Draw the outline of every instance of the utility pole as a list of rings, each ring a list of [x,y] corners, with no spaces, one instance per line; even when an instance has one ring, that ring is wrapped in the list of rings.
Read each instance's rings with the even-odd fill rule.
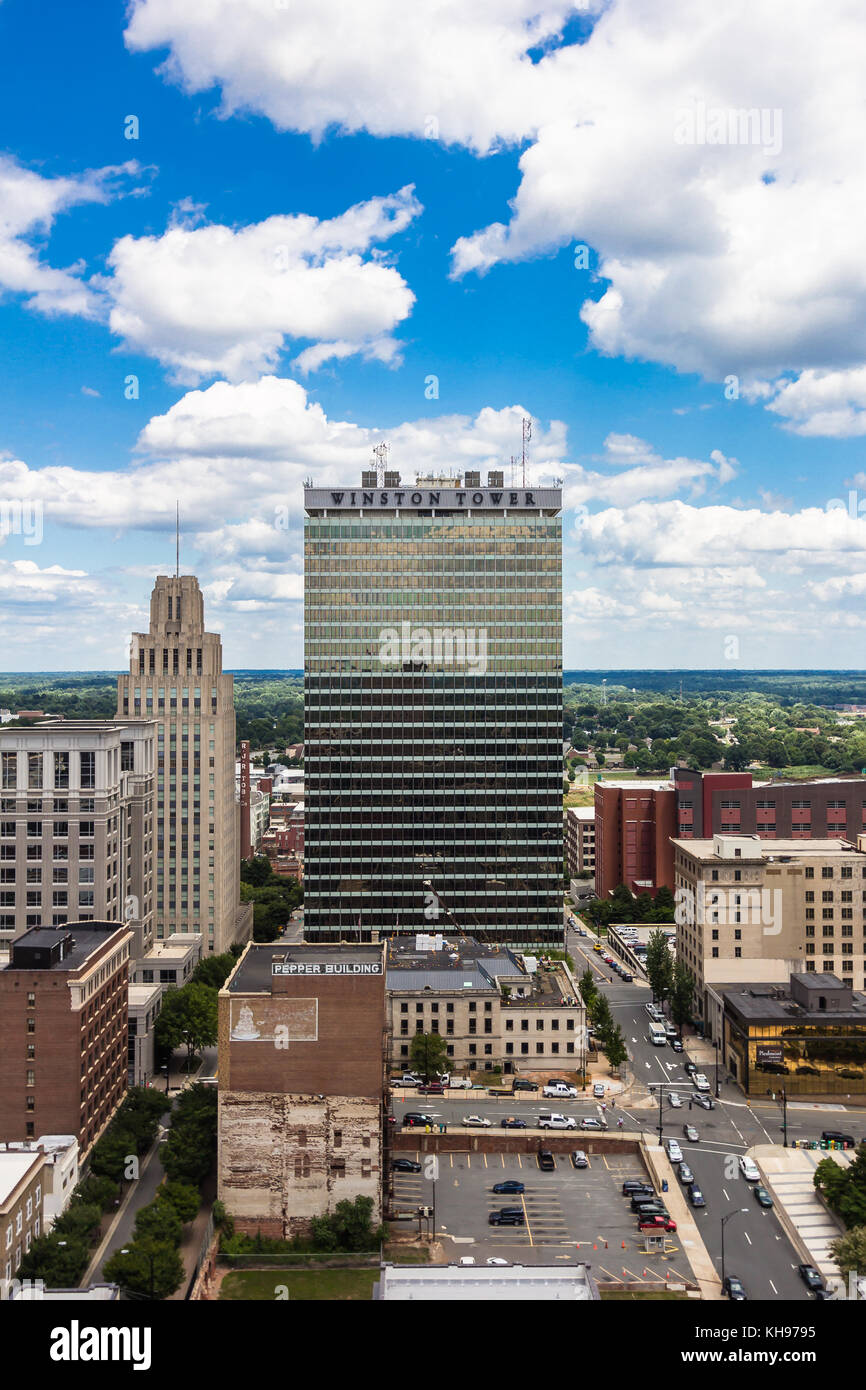
[[[786,1089],[783,1087],[781,1091],[782,1117],[783,1143],[783,1147],[788,1147],[787,1122],[787,1096]]]
[[[719,1042],[717,1036],[714,1040],[715,1050],[715,1096],[717,1100],[720,1095],[719,1059]]]

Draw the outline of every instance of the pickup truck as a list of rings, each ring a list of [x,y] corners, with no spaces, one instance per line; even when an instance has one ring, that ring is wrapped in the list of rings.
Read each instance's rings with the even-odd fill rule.
[[[546,1098],[577,1098],[578,1094],[577,1088],[561,1081],[560,1082],[550,1083],[543,1087],[543,1096]]]
[[[540,1128],[563,1129],[576,1129],[576,1121],[574,1117],[567,1117],[558,1113],[541,1114],[538,1124]]]

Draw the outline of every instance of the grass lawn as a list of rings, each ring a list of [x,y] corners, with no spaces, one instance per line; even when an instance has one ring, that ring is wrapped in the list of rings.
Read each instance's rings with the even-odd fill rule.
[[[373,1285],[379,1277],[379,1268],[351,1269],[331,1269],[316,1270],[289,1270],[285,1269],[232,1271],[224,1278],[220,1290],[220,1300],[249,1301],[275,1301],[278,1287],[286,1288],[290,1301],[343,1301],[348,1300],[371,1301]],[[285,1292],[280,1295],[285,1300]]]

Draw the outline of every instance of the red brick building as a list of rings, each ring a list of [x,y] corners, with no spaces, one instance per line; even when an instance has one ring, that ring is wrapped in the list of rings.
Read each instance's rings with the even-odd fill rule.
[[[0,969],[0,1141],[15,1141],[43,1134],[75,1134],[84,1157],[123,1100],[127,1085],[127,1061],[129,944],[134,934],[119,923],[86,923],[57,928],[33,928],[12,943],[9,963]]]
[[[673,854],[669,841],[676,832],[676,793],[672,781],[633,781],[612,784],[601,782],[595,784],[595,855],[596,893],[605,898],[623,881],[634,893],[648,891],[654,894],[660,886],[673,887]]]

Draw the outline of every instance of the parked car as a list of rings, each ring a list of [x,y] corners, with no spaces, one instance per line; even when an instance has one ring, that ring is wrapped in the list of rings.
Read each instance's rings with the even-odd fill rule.
[[[473,1084],[471,1078],[467,1077],[462,1077],[452,1076],[447,1084],[453,1089],[471,1089]]]
[[[694,1181],[694,1175],[686,1162],[680,1162],[678,1169],[678,1173],[679,1179],[682,1185],[687,1186]]]
[[[647,1003],[645,1006],[645,1011],[652,1020],[657,1021],[660,1016],[657,1006],[652,1003]]]
[[[499,1210],[490,1213],[489,1218],[489,1224],[494,1225],[525,1225],[525,1216],[522,1208],[514,1207],[504,1207]]]
[[[633,975],[627,971],[623,970],[621,973],[622,981],[629,983],[633,982]]]
[[[774,1204],[772,1196],[763,1185],[757,1184],[752,1190],[755,1198],[763,1208],[772,1208]]]
[[[446,1088],[440,1081],[433,1083],[423,1084],[418,1087],[418,1094],[435,1095],[444,1095]]]
[[[515,1079],[512,1084],[512,1092],[522,1091],[531,1092],[536,1092],[540,1089],[538,1084],[529,1080],[521,1079]]]
[[[580,1150],[572,1151],[571,1158],[572,1164],[575,1169],[589,1168],[589,1161],[584,1151]]]
[[[402,1124],[409,1127],[433,1125],[435,1119],[432,1115],[420,1112],[406,1112],[403,1117]]]
[[[681,1108],[683,1103],[681,1098],[677,1092],[671,1092],[668,1097],[669,1103],[673,1108]]]
[[[623,1195],[628,1195],[633,1192],[644,1190],[651,1192],[654,1190],[645,1179],[635,1178],[623,1180],[622,1189]]]
[[[573,1116],[567,1116],[557,1113],[540,1115],[538,1123],[540,1128],[563,1129],[573,1129],[577,1127],[577,1122]]]
[[[707,1110],[711,1110],[715,1108],[715,1103],[710,1095],[697,1091],[690,1097],[691,1102]]]
[[[643,1195],[633,1195],[629,1206],[633,1213],[662,1214],[667,1212],[667,1208],[664,1202],[659,1198],[655,1196],[650,1197]]]
[[[487,1128],[491,1127],[491,1122],[488,1118],[474,1115],[464,1116],[461,1123],[465,1127],[476,1127]]]
[[[691,1061],[684,1062],[684,1070],[689,1076],[694,1077],[698,1070],[697,1065]]]
[[[417,1173],[422,1171],[422,1165],[418,1162],[405,1158],[392,1159],[391,1168],[395,1171]]]
[[[669,1041],[671,1048],[675,1053],[682,1053],[684,1049],[684,1045],[680,1039],[676,1037],[671,1037]]]
[[[562,1081],[549,1082],[543,1089],[543,1096],[549,1098],[577,1098],[578,1094],[577,1088]]]
[[[742,1155],[739,1159],[739,1169],[744,1179],[748,1182],[758,1182],[760,1179],[760,1172],[753,1160],[746,1155]]]
[[[494,1194],[517,1195],[522,1195],[525,1191],[525,1184],[516,1180],[508,1180],[495,1184],[492,1189]]]
[[[488,1257],[485,1262],[487,1266],[509,1266],[511,1262],[501,1257]]]
[[[522,1129],[527,1127],[526,1122],[520,1118],[514,1117],[507,1117],[501,1121],[501,1127],[507,1129]]]
[[[693,1083],[696,1089],[700,1092],[706,1092],[710,1090],[710,1084],[704,1073],[696,1072],[693,1077]]]
[[[816,1292],[825,1288],[822,1276],[815,1266],[811,1264],[806,1263],[798,1265],[798,1272],[806,1285],[812,1291]]]
[[[400,1084],[416,1086],[422,1083],[423,1078],[410,1072],[403,1072]]]
[[[606,1122],[594,1117],[583,1117],[580,1122],[579,1128],[584,1131],[603,1131],[608,1129]]]
[[[747,1301],[747,1295],[741,1280],[736,1275],[727,1275],[725,1278],[723,1288],[728,1298],[733,1301]]]
[[[688,1194],[691,1205],[696,1208],[701,1208],[706,1207],[706,1201],[700,1188],[696,1182],[692,1182],[688,1187]]]
[[[556,1166],[556,1162],[553,1154],[549,1151],[540,1150],[537,1155],[538,1167],[545,1171],[555,1170]]]
[[[670,1162],[674,1164],[682,1162],[683,1156],[681,1149],[677,1141],[673,1139],[669,1139],[666,1143],[666,1150]]]
[[[595,1082],[593,1085],[593,1097],[604,1099],[606,1092],[604,1083],[600,1082]]]
[[[699,1131],[693,1126],[689,1124],[685,1124],[683,1127],[683,1133],[685,1138],[690,1142],[694,1143],[699,1142],[700,1138]]]
[[[676,1223],[672,1218],[658,1215],[644,1219],[640,1219],[638,1223],[638,1230],[641,1232],[660,1230],[667,1232],[675,1232],[677,1228]]]

